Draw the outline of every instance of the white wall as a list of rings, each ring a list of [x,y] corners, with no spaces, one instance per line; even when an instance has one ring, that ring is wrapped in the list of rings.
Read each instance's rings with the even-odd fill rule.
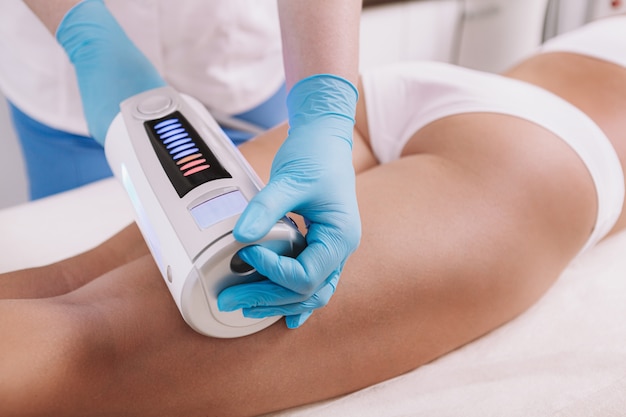
[[[360,59],[361,70],[393,62],[424,59],[449,62],[455,59],[458,40],[457,36],[462,12],[461,2],[457,0],[439,0],[437,1],[408,1],[379,6],[368,7],[363,10],[360,29],[360,40],[361,44]]]
[[[0,209],[6,207],[26,202],[28,198],[26,175],[20,147],[15,136],[9,117],[7,102],[4,97],[0,94],[0,145],[2,150],[0,152]]]
[[[361,27],[361,67],[366,68],[390,62],[420,59],[426,59],[449,62],[476,69],[494,72],[503,71],[534,51],[542,41],[548,0],[451,0],[421,1],[417,0],[364,9]]]
[[[465,0],[464,18],[458,64],[464,66],[485,71],[502,72],[535,50],[542,42],[546,8],[549,0]]]

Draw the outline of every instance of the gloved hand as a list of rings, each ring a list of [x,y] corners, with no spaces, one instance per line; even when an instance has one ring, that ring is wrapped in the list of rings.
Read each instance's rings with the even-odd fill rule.
[[[292,87],[287,100],[290,128],[288,137],[277,153],[273,162],[269,183],[250,202],[234,229],[234,237],[243,243],[253,242],[263,237],[277,221],[290,211],[303,215],[308,224],[307,246],[297,258],[281,257],[264,247],[252,245],[241,250],[240,257],[271,280],[258,283],[243,284],[225,289],[218,297],[218,307],[226,312],[242,308],[245,316],[259,318],[276,315],[286,315],[288,328],[299,327],[310,315],[313,310],[326,305],[334,291],[345,261],[358,245],[362,233],[355,191],[355,177],[352,161],[352,139],[355,108],[358,95],[356,88],[347,80],[331,75],[317,75],[302,80]]]
[[[128,37],[101,0],[84,0],[68,11],[57,29],[56,38],[65,50],[74,66],[77,77],[84,111],[90,133],[100,144],[104,144],[106,133],[113,119],[118,112],[120,103],[127,98],[144,91],[166,85],[164,81],[153,66]]]

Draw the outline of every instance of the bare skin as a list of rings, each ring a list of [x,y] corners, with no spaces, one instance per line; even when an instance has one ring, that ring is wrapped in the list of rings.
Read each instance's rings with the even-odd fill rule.
[[[152,260],[132,227],[83,257],[73,258],[60,265],[28,271],[0,276],[0,297],[21,299],[0,301],[0,415],[23,416],[250,416],[345,394],[407,372],[487,333],[523,312],[544,293],[584,244],[594,223],[597,208],[593,183],[581,161],[565,143],[537,125],[513,117],[491,114],[464,114],[438,120],[415,133],[398,161],[379,166],[369,149],[365,96],[358,107],[354,157],[363,227],[362,245],[347,263],[337,291],[328,306],[318,311],[299,330],[287,330],[282,321],[259,333],[239,339],[219,340],[198,335],[184,324]],[[626,159],[626,120],[613,112],[602,112],[608,99],[614,108],[626,108],[626,71],[611,64],[567,53],[532,57],[509,72],[508,76],[531,81],[562,95],[588,112],[611,138],[623,164]],[[285,134],[283,126],[240,148],[261,176],[267,178],[272,157]],[[593,95],[579,79],[614,81],[594,84]],[[66,280],[63,270],[85,271],[81,278]],[[52,280],[45,291],[32,284],[42,279]],[[128,243],[131,253],[110,249]],[[614,231],[624,229],[624,213]],[[89,259],[105,259],[95,269]]]

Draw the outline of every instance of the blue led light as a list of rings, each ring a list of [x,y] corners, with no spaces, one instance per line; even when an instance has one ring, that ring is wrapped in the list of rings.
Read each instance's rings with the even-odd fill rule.
[[[175,124],[170,124],[156,131],[157,134],[160,135],[163,133],[164,133],[173,129],[180,128],[182,127],[182,124],[178,123],[173,123]]]
[[[172,157],[174,160],[177,160],[189,155],[199,152],[200,152],[199,149],[194,147],[194,148],[189,149],[184,151],[177,154]]]
[[[164,140],[163,141],[162,143],[166,145],[176,140],[188,137],[188,136],[187,132],[179,134],[178,134]]]
[[[174,119],[168,119],[159,123],[154,126],[154,129],[157,130],[165,126],[170,125],[170,124],[179,122],[180,121],[176,118],[172,118]]]
[[[191,138],[187,137],[188,138],[178,140],[168,145],[166,149],[170,150],[168,149],[174,148],[178,146],[192,142]]]
[[[167,132],[161,135],[159,135],[162,140],[163,140],[172,136],[178,134],[186,132],[184,128],[179,128],[181,129],[175,129]]]
[[[182,145],[169,150],[170,154],[172,154],[173,155],[190,148],[191,147],[195,147],[195,145],[194,143],[190,143],[188,144]]]
[[[155,132],[157,137],[174,162],[178,161],[191,155],[191,161],[201,161],[183,171],[180,166],[181,173],[186,176],[209,168],[211,166],[206,162],[206,157],[199,148],[195,140],[187,130],[188,128],[184,118],[173,117],[162,121],[153,126],[153,132]]]

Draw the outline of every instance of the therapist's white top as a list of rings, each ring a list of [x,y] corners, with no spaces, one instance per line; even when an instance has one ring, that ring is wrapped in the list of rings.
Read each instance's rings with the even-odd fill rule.
[[[106,0],[106,4],[130,37],[156,67],[167,82],[180,91],[196,97],[208,107],[230,114],[237,114],[251,109],[260,104],[277,91],[284,79],[279,25],[276,0]],[[49,126],[70,132],[87,135],[87,128],[82,111],[74,70],[61,47],[38,19],[21,0],[2,0],[0,13],[0,87],[7,98],[28,115]]]

